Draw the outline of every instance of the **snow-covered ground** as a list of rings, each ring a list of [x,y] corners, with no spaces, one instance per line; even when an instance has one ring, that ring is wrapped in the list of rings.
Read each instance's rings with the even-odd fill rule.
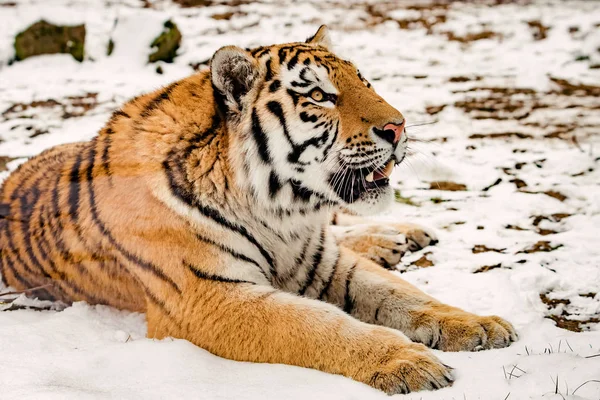
[[[412,220],[438,229],[440,245],[406,256],[398,268],[403,277],[437,298],[476,313],[501,315],[515,324],[521,339],[507,349],[473,353],[437,353],[455,369],[457,379],[452,388],[397,397],[409,399],[600,399],[600,87],[600,9],[594,1],[523,2],[491,6],[476,4],[429,5],[415,1],[380,2],[318,1],[303,3],[280,0],[182,8],[166,0],[0,0],[0,170],[12,170],[27,157],[58,143],[90,139],[104,123],[112,110],[130,97],[193,73],[192,65],[201,68],[218,47],[232,43],[244,47],[299,40],[311,35],[322,22],[331,26],[337,53],[354,61],[379,92],[406,115],[410,124],[428,124],[409,128],[414,156],[392,176],[399,191],[398,202],[381,220]],[[98,306],[77,304],[62,311],[0,311],[0,399],[265,399],[383,399],[387,396],[351,380],[297,367],[240,363],[219,358],[182,340],[146,340],[144,316]],[[9,65],[15,34],[41,18],[60,24],[87,24],[86,59],[80,64],[67,55],[40,56]],[[184,36],[175,64],[162,64],[163,75],[156,72],[157,65],[146,65],[150,42],[172,18]],[[105,55],[110,38],[116,43],[111,57]],[[46,306],[21,297],[14,303]]]

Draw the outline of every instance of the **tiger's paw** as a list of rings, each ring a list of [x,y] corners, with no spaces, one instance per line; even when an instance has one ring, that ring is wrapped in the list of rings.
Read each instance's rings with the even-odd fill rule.
[[[349,227],[336,234],[339,244],[350,249],[364,257],[369,259],[388,269],[394,269],[394,266],[400,262],[402,256],[408,251],[414,251],[419,250],[429,245],[435,245],[438,241],[434,232],[419,225],[413,224],[363,224]]]
[[[509,322],[497,316],[480,316],[447,306],[441,305],[441,310],[437,310],[421,313],[418,318],[420,322],[419,326],[415,331],[415,335],[411,335],[414,339],[433,348],[445,351],[476,351],[507,347],[518,338],[516,331]]]
[[[395,352],[391,352],[384,358],[368,380],[369,385],[385,392],[390,395],[397,394],[404,394],[424,390],[429,390],[440,389],[451,385],[454,380],[451,373],[452,368],[444,364],[430,351],[423,345],[412,343]]]

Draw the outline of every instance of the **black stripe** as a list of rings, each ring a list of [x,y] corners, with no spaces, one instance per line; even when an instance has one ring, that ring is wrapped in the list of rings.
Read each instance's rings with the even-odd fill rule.
[[[80,173],[80,169],[82,162],[82,153],[78,153],[69,175],[69,194],[68,199],[69,211],[69,215],[72,220],[74,224],[78,224],[79,206]]]
[[[232,222],[223,217],[217,210],[197,203],[195,206],[202,214],[223,226],[238,233],[244,237],[257,248],[268,264],[270,273],[272,277],[276,277],[276,271],[273,258],[257,241],[247,230],[244,226]]]
[[[270,273],[272,277],[276,277],[276,270],[273,258],[258,242],[250,232],[243,226],[228,220],[219,213],[219,211],[208,206],[201,204],[193,193],[191,186],[188,181],[188,187],[184,187],[185,182],[177,182],[173,173],[175,169],[179,169],[179,176],[186,177],[185,173],[178,164],[186,161],[186,157],[182,157],[179,153],[173,151],[163,163],[164,170],[167,177],[172,194],[190,206],[195,208],[205,216],[222,226],[239,234],[245,238],[256,247],[268,264]]]
[[[272,93],[276,91],[281,87],[281,82],[278,80],[274,80],[269,86],[269,91]]]
[[[331,223],[333,225],[337,225],[338,223],[338,214],[337,212],[333,212]]]
[[[179,321],[172,316],[171,311],[167,307],[165,302],[150,291],[148,287],[141,283],[138,278],[138,283],[145,293],[148,299],[162,310],[163,312],[176,326],[181,327]]]
[[[31,266],[22,259],[18,248],[15,244],[12,234],[9,229],[9,224],[6,223],[4,229],[8,244],[8,249],[10,249],[14,255],[17,263],[21,266],[25,272],[32,275],[32,279],[39,278],[39,272],[35,271]],[[26,253],[29,254],[30,248],[28,248],[26,241],[26,230],[29,220],[29,216],[21,214],[19,218],[20,225],[21,233],[24,237],[24,245]],[[23,193],[19,199],[21,205],[20,210],[22,214],[29,204],[27,200],[28,196],[28,193]],[[12,264],[12,270],[14,275],[17,276],[18,274],[14,268],[14,264]],[[29,284],[28,288],[35,286],[40,286],[39,281],[34,285]],[[34,183],[36,184],[42,178],[38,178]]]
[[[271,158],[269,152],[267,141],[267,138],[264,131],[262,129],[259,118],[255,107],[252,113],[252,129],[253,137],[257,145],[258,152],[263,162],[267,163],[271,163]]]
[[[31,239],[31,225],[33,213],[41,195],[38,184],[46,177],[42,176],[35,180],[30,190],[31,201],[26,201],[25,199],[30,196],[25,196],[21,200],[21,232],[23,236],[23,240],[26,254],[32,263],[42,274],[46,278],[51,278],[50,274],[47,271],[42,265],[40,261],[33,252],[33,242]]]
[[[349,269],[346,280],[344,301],[344,305],[343,309],[346,313],[350,314],[354,308],[355,305],[350,293],[350,285],[357,266],[357,262]]]
[[[323,152],[323,160],[326,159],[331,149],[336,141],[338,137],[339,131],[339,119],[336,123],[336,125],[334,133],[333,138],[325,148]]]
[[[114,111],[110,119],[110,123],[114,123],[115,121],[121,117],[128,118],[128,119],[131,118],[128,114],[121,109],[117,109],[119,110]]]
[[[270,47],[266,47],[262,46],[251,50],[250,53],[251,51],[252,56],[258,59],[259,58],[270,51]]]
[[[284,282],[291,277],[294,276],[304,263],[307,254],[307,250],[309,246],[312,241],[312,236],[309,236],[304,243],[302,248],[298,256],[296,257],[294,266],[286,273],[280,277],[280,282]]]
[[[61,221],[61,213],[59,207],[59,193],[58,193],[61,177],[58,173],[52,194],[52,212],[47,221],[49,229],[47,229],[61,258],[66,262],[75,266],[84,281],[94,281],[90,275],[88,270],[83,267],[81,263],[76,262],[73,256],[68,250],[60,234],[65,231]],[[91,304],[100,304],[105,303],[88,292],[83,292],[74,282],[69,281],[68,277],[53,264],[53,269],[56,270],[63,282],[66,283],[71,290],[82,299],[86,299]],[[51,224],[51,221],[55,221],[58,224],[55,226]]]
[[[289,95],[292,99],[295,107],[296,105],[297,107],[301,94],[291,89],[287,89],[288,96]]]
[[[303,87],[308,87],[313,83],[311,82],[302,82],[292,81],[291,84],[294,87],[300,87],[305,88]]]
[[[109,151],[112,143],[112,139],[110,135],[113,131],[108,127],[104,136],[104,147],[101,158],[102,162],[102,167],[107,175],[107,176],[111,177],[110,162]],[[109,180],[109,182],[112,187],[112,180]],[[99,141],[95,142],[98,143]]]
[[[271,198],[275,198],[279,191],[282,187],[282,183],[280,182],[278,177],[274,170],[273,169],[270,173],[269,178],[269,193]]]
[[[170,96],[172,92],[179,84],[179,82],[174,82],[165,88],[146,105],[144,109],[140,114],[140,118],[147,118],[152,112],[158,108],[163,101],[169,100]]]
[[[3,254],[4,250],[0,248],[0,283],[4,284],[4,286],[9,286],[7,280],[6,282],[6,277],[4,261],[4,256]],[[4,222],[0,220],[0,231],[4,229]],[[2,240],[1,236],[0,235],[0,240]]]
[[[303,111],[303,112],[300,113],[300,117],[303,122],[310,122],[314,123],[317,122],[318,118],[319,117],[315,115],[311,115]]]
[[[95,148],[92,146],[91,153],[91,161],[86,172],[86,176],[89,183],[88,187],[88,191],[91,215],[93,221],[97,226],[102,234],[106,237],[113,247],[123,255],[127,259],[131,262],[141,267],[145,270],[150,272],[155,276],[170,285],[177,293],[181,294],[182,292],[175,282],[159,268],[150,262],[143,260],[136,255],[129,252],[118,243],[100,218],[97,207],[93,185],[93,174],[92,174],[94,166]]]
[[[298,62],[299,57],[301,53],[301,51],[297,51],[287,64],[287,66],[288,70],[292,70],[296,65]]]
[[[265,80],[265,82],[268,82],[272,80],[273,78],[273,73],[271,65],[272,60],[270,59],[265,63],[266,71],[267,69]]]
[[[339,262],[340,258],[340,255],[339,250],[338,252],[335,263],[333,265],[331,273],[328,279],[324,284],[317,298],[320,300],[326,295],[328,291],[335,276]]]
[[[0,219],[6,218],[10,217],[10,204],[6,203],[0,203]]]
[[[313,284],[316,274],[316,272],[319,267],[321,263],[324,249],[324,243],[326,232],[326,227],[322,228],[322,229],[318,245],[315,253],[313,253],[313,260],[310,268],[307,274],[307,279],[303,286],[299,291],[299,295],[304,295],[307,289]]]
[[[203,272],[197,269],[193,265],[188,265],[188,267],[198,278],[206,280],[210,280],[225,283],[238,283],[236,284],[242,283],[255,284],[254,282],[229,278],[217,275],[215,275]]]
[[[268,279],[268,278],[262,269],[260,265],[256,261],[249,257],[241,253],[237,252],[233,249],[229,247],[204,237],[199,234],[196,234],[196,237],[200,240],[217,247],[221,250],[227,253],[233,257],[239,260],[255,265],[259,270],[264,277]]]

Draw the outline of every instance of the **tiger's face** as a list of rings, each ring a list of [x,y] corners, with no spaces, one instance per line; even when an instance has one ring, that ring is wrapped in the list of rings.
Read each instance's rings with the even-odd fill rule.
[[[391,202],[394,194],[388,182],[393,167],[404,159],[406,151],[405,119],[402,114],[379,96],[352,63],[339,58],[329,51],[325,27],[321,27],[315,36],[302,43],[269,46],[246,51],[233,47],[226,47],[216,53],[211,64],[211,73],[218,103],[225,112],[230,129],[239,135],[234,142],[234,155],[243,166],[255,194],[261,201],[274,202],[285,208],[304,202],[317,202],[338,205],[360,214],[378,213]]]

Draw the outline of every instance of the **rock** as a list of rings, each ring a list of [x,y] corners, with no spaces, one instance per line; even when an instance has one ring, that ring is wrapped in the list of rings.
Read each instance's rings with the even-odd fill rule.
[[[164,30],[152,43],[150,47],[152,48],[156,47],[156,49],[149,57],[149,63],[160,61],[163,61],[168,63],[172,63],[177,54],[177,51],[181,42],[182,36],[176,24],[169,20],[164,23]]]
[[[76,60],[82,62],[84,55],[84,50],[86,30],[85,25],[67,26],[54,25],[43,20],[35,23],[25,30],[21,32],[16,36],[14,46],[17,61],[30,57],[43,54],[61,54],[59,53],[71,54]]]

